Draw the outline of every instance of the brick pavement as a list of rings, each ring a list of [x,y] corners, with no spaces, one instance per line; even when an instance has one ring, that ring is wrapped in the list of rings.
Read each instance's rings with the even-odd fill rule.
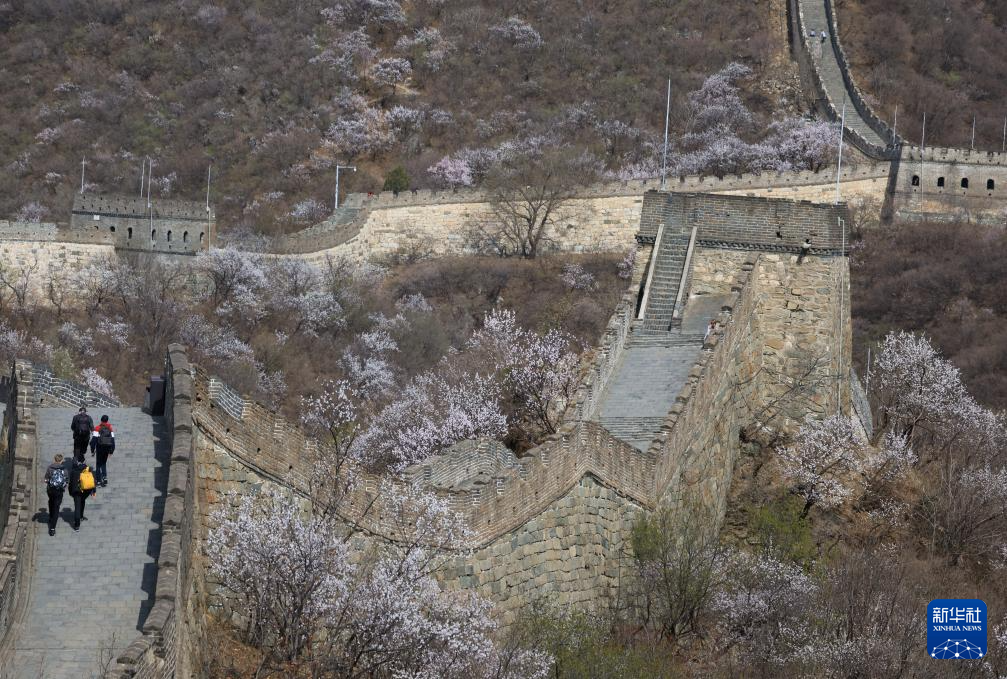
[[[96,672],[100,645],[115,636],[115,652],[123,650],[135,637],[153,603],[157,556],[160,546],[159,528],[167,482],[166,463],[171,455],[162,418],[152,418],[136,408],[119,408],[91,413],[95,420],[105,411],[116,428],[117,450],[108,463],[109,485],[88,501],[80,531],[72,531],[73,499],[65,493],[55,537],[47,536],[47,505],[44,484],[37,491],[35,523],[36,549],[28,611],[16,638],[14,679],[54,679],[90,677]],[[75,409],[40,408],[38,428],[40,467],[43,471],[56,453],[73,456],[69,424]],[[93,465],[93,458],[89,453],[86,460]]]
[[[613,435],[644,452],[657,435],[670,409],[688,378],[688,374],[698,359],[707,325],[710,319],[717,316],[731,295],[707,295],[691,298],[685,308],[681,327],[665,332],[646,331],[641,333],[639,324],[635,327],[605,392],[598,418],[601,425]]]

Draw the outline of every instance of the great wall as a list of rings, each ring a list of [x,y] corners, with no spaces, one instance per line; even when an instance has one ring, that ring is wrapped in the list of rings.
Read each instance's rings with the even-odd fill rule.
[[[638,251],[636,270],[586,368],[586,375],[558,433],[519,458],[492,441],[465,442],[407,472],[410,479],[447,498],[472,529],[469,552],[457,555],[439,575],[445,588],[472,588],[497,603],[508,620],[534,598],[548,594],[564,605],[599,606],[616,593],[626,568],[626,538],[636,515],[659,506],[700,506],[722,518],[743,429],[766,425],[764,411],[776,407],[771,426],[789,431],[806,418],[840,411],[871,427],[849,364],[852,349],[846,240],[851,217],[845,203],[836,203],[837,171],[827,168],[819,173],[672,178],[663,192],[657,182],[624,182],[588,187],[573,204],[572,217],[553,234],[557,249],[568,251]],[[306,495],[311,461],[326,449],[265,405],[250,401],[189,360],[184,347],[172,344],[166,357],[164,416],[152,416],[136,408],[116,411],[143,440],[136,476],[142,481],[128,529],[108,538],[140,551],[119,573],[130,595],[103,622],[129,636],[115,640],[111,677],[196,677],[206,655],[208,615],[227,620],[237,613],[204,566],[203,545],[213,511],[229,492],[249,493],[271,488]],[[1006,163],[996,154],[908,146],[876,118],[854,84],[838,38],[832,0],[788,0],[792,53],[821,113],[835,120],[847,100],[847,137],[866,159],[841,171],[837,187],[844,200],[874,200],[896,219],[960,219],[1001,223]],[[38,624],[57,604],[46,599],[42,563],[59,556],[45,540],[37,540],[42,471],[55,449],[48,433],[64,428],[68,410],[83,400],[108,409],[117,405],[20,360],[0,383],[5,412],[0,447],[0,679],[33,677],[48,655],[50,676],[77,676],[55,647],[68,642],[38,637]],[[89,199],[76,201],[69,225],[0,223],[0,256],[42,279],[60,268],[137,251],[158,256],[190,256],[215,244],[214,214],[200,204]],[[269,255],[319,262],[330,256],[380,260],[408,252],[437,256],[469,252],[466,228],[490,215],[486,196],[478,190],[351,195],[337,214],[318,225],[275,241]],[[354,547],[390,537],[377,512],[363,517]],[[363,473],[364,482],[347,507],[368,505],[382,480]],[[805,37],[817,24],[829,27],[829,41],[815,45]],[[815,385],[801,399],[787,398],[797,378]],[[703,330],[711,317],[720,323],[705,340]]]

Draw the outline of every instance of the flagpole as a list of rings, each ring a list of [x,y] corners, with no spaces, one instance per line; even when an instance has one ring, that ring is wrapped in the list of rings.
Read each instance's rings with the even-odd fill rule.
[[[920,175],[919,185],[920,193],[920,206],[922,211],[923,205],[923,193],[924,181],[923,174],[925,150],[925,134],[926,114],[924,110],[923,115],[923,123],[921,140]]]
[[[666,111],[666,116],[664,134],[664,141],[662,167],[662,172],[661,189],[663,192],[666,188],[667,165],[668,145],[669,133],[670,111],[671,85],[671,80],[669,77],[668,81]]]
[[[842,109],[838,156],[836,183],[836,203],[840,203],[840,182],[842,158],[842,151],[844,135],[845,121],[845,112],[846,104],[845,98]]]

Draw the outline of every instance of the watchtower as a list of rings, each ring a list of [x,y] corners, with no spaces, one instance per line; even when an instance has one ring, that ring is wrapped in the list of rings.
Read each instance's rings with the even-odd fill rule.
[[[70,230],[81,237],[100,235],[110,236],[116,248],[164,253],[191,254],[207,249],[215,244],[216,222],[213,208],[198,202],[169,199],[150,199],[112,194],[78,194],[73,201]]]

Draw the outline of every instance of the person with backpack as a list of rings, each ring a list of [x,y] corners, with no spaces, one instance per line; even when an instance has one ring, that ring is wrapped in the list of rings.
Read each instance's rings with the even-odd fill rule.
[[[94,427],[93,419],[87,414],[86,406],[82,405],[79,410],[78,414],[73,417],[71,424],[71,430],[73,434],[74,448],[74,459],[83,461]]]
[[[63,455],[57,454],[45,473],[44,479],[46,483],[48,499],[48,534],[54,537],[64,492],[68,483],[68,477]]]
[[[95,495],[96,482],[91,469],[84,461],[75,459],[72,464],[69,480],[69,491],[74,500],[74,518],[73,529],[77,532],[84,517],[85,506],[87,497]]]
[[[115,433],[107,415],[102,415],[99,423],[94,429],[91,439],[91,453],[97,456],[95,468],[96,482],[103,487],[107,486],[107,459],[115,451]]]

